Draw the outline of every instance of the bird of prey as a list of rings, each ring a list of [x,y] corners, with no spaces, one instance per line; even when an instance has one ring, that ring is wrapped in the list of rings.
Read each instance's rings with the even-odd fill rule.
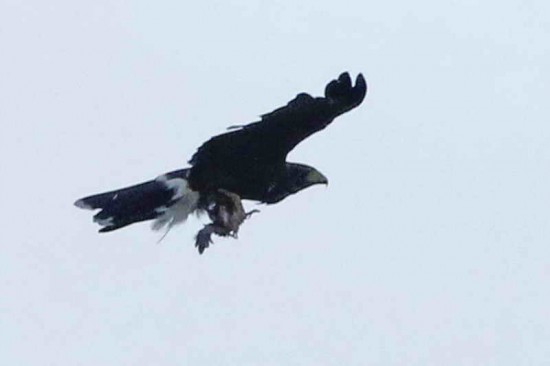
[[[366,95],[367,86],[364,78],[360,73],[353,84],[347,71],[326,85],[324,97],[314,97],[305,93],[300,93],[286,105],[261,116],[261,120],[232,129],[228,132],[213,137],[200,146],[189,162],[190,167],[160,175],[156,179],[125,188],[85,197],[74,202],[77,207],[99,211],[92,219],[101,226],[100,232],[109,232],[137,222],[153,220],[152,229],[157,230],[165,227],[167,231],[175,224],[183,223],[191,213],[206,212],[212,221],[197,234],[195,244],[201,254],[211,244],[211,234],[235,237],[242,222],[254,211],[246,213],[240,200],[250,200],[272,205],[312,185],[329,183],[327,178],[312,166],[286,161],[287,154],[304,139],[328,126],[336,117],[360,105]]]

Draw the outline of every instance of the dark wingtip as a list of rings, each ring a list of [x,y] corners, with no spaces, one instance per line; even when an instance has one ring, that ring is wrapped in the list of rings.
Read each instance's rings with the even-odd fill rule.
[[[357,77],[356,78],[355,85],[353,89],[357,96],[358,100],[358,104],[362,102],[366,95],[368,89],[366,81],[362,73],[359,73]]]
[[[350,76],[348,72],[342,72],[337,79],[334,79],[327,84],[325,88],[325,97],[330,98],[336,99],[344,97],[347,94],[352,90],[352,84]]]
[[[355,85],[353,85],[349,72],[342,72],[338,78],[328,83],[325,89],[325,95],[327,98],[340,99],[338,98],[345,99],[351,108],[352,108],[360,104],[366,96],[367,86],[364,76],[360,73],[356,76]]]
[[[343,84],[343,86],[347,88],[351,88],[352,84],[350,74],[347,72],[342,72],[338,78],[338,82],[342,84]]]

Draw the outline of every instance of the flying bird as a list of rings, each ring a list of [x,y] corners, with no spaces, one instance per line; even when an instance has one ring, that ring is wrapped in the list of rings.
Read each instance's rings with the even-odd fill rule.
[[[173,225],[185,222],[191,213],[206,212],[212,221],[197,234],[195,244],[201,254],[211,244],[211,234],[236,237],[240,226],[244,220],[257,210],[245,213],[241,200],[250,200],[268,204],[274,204],[304,189],[317,184],[328,184],[327,178],[316,169],[308,165],[286,161],[288,153],[303,140],[326,127],[337,117],[360,105],[366,95],[367,87],[364,77],[360,73],[353,84],[349,74],[345,72],[325,86],[324,97],[313,97],[306,93],[300,93],[286,105],[262,116],[260,121],[233,128],[228,132],[215,136],[203,143],[189,161],[190,167],[160,175],[156,179],[125,188],[89,196],[75,201],[78,208],[100,210],[92,219],[101,226],[99,232],[109,232],[139,222],[153,220],[152,228],[156,230],[166,228],[167,232]]]

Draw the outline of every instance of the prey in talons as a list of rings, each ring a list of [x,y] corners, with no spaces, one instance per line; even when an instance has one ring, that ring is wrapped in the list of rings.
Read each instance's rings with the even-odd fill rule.
[[[238,238],[238,232],[242,223],[253,214],[261,211],[255,209],[249,212],[245,212],[241,199],[237,194],[228,191],[224,189],[220,189],[208,198],[209,202],[206,210],[212,223],[205,225],[196,235],[195,245],[201,255],[207,247],[213,242],[211,237],[213,233],[223,237],[229,236],[234,238]]]

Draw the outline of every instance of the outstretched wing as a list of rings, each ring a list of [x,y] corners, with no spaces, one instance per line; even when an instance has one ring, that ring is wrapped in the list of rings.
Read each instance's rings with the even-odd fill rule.
[[[359,73],[354,86],[349,75],[346,71],[326,86],[324,97],[313,97],[305,93],[300,94],[286,105],[262,116],[260,121],[246,125],[236,130],[213,137],[202,145],[193,156],[189,163],[193,165],[222,165],[238,162],[243,165],[243,160],[255,164],[283,162],[290,151],[300,142],[312,134],[323,129],[338,116],[358,106],[363,100],[366,94],[367,87],[364,77]]]

